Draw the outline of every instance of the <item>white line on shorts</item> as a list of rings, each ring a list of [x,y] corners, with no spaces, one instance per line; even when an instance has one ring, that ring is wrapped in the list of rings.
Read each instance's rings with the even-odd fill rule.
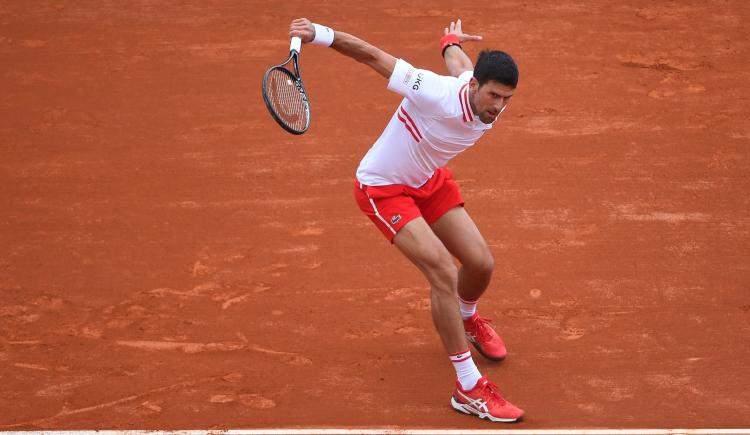
[[[397,233],[395,229],[382,217],[377,208],[373,199],[367,194],[368,198],[376,215],[379,219],[393,234]]]

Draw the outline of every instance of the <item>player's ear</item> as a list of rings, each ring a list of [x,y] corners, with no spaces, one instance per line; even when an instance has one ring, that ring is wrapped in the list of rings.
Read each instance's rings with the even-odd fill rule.
[[[478,80],[474,77],[473,76],[470,80],[469,84],[471,92],[472,91],[476,91],[479,87],[480,86]]]

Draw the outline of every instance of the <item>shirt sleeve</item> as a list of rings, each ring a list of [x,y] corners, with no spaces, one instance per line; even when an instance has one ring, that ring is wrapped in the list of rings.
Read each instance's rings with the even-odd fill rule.
[[[458,81],[460,82],[464,82],[464,81],[468,82],[473,76],[473,70],[469,70],[465,71],[458,76]]]
[[[457,79],[453,77],[441,76],[430,71],[416,68],[402,59],[398,59],[388,83],[388,89],[399,94],[408,99],[423,113],[433,115],[446,114],[450,106],[448,102],[453,88]]]

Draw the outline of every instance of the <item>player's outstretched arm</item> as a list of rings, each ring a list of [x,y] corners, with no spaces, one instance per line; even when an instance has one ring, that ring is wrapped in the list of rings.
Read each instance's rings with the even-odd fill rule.
[[[369,66],[388,80],[393,72],[397,59],[384,51],[354,36],[344,32],[336,31],[334,37],[331,47],[343,54]],[[299,36],[303,43],[308,43],[313,41],[315,37],[315,28],[311,22],[305,18],[301,18],[293,20],[290,27],[290,37]]]
[[[450,75],[457,77],[462,73],[469,70],[473,70],[474,66],[470,58],[464,52],[459,45],[449,45],[443,53],[445,63]],[[451,22],[449,27],[444,28],[444,35],[455,35],[458,39],[459,43],[481,40],[483,37],[476,35],[471,35],[463,33],[460,18],[455,22]]]

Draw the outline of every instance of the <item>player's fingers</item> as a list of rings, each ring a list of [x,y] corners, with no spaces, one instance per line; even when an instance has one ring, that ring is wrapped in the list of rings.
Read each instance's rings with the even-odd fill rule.
[[[309,43],[313,41],[314,37],[312,34],[303,32],[290,32],[290,38],[296,37],[300,38],[302,43]]]
[[[292,23],[291,27],[289,28],[293,30],[306,31],[311,31],[313,28],[311,24],[306,22],[300,22],[296,23]]]
[[[444,27],[444,35],[447,35],[449,32],[449,30],[447,26],[445,29]]]
[[[452,21],[450,24],[450,30],[452,33],[455,29],[455,22]]]
[[[468,41],[476,41],[484,39],[479,35],[464,35],[464,39]]]
[[[299,22],[295,22],[290,26],[289,37],[298,37],[302,39],[302,42],[311,42],[314,36],[314,31],[311,25],[307,20],[304,20]]]

